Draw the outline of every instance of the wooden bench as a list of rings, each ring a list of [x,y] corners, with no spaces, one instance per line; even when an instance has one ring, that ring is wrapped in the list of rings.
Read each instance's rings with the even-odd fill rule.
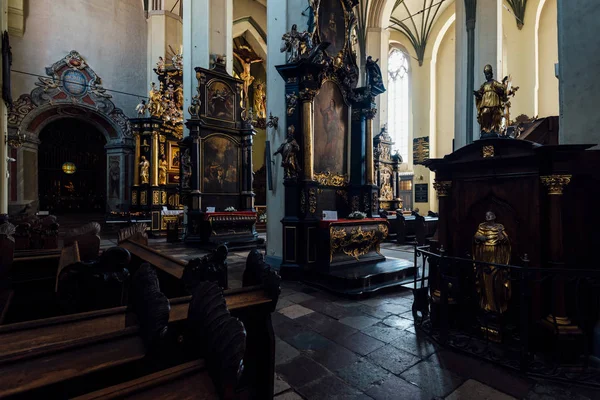
[[[4,383],[0,386],[0,397],[17,395],[23,398],[34,398],[42,395],[47,398],[68,398],[77,397],[86,399],[127,397],[140,398],[162,398],[172,394],[192,393],[194,398],[218,398],[217,393],[224,398],[273,399],[275,343],[270,314],[275,308],[279,291],[279,277],[263,264],[255,263],[250,256],[244,278],[245,283],[255,283],[257,279],[263,280],[263,284],[223,292],[225,304],[232,316],[243,322],[246,333],[243,372],[234,386],[215,378],[214,356],[212,372],[207,360],[189,359],[189,344],[194,342],[194,337],[189,336],[191,318],[190,303],[199,304],[206,296],[197,297],[189,296],[171,299],[168,315],[168,338],[164,340],[166,347],[152,345],[147,336],[148,324],[144,324],[145,317],[160,314],[151,310],[145,313],[136,312],[135,300],[132,307],[121,307],[2,326],[0,326],[0,374]],[[199,286],[213,285],[207,289],[220,291],[216,285],[205,282]],[[136,304],[153,304],[150,300]],[[206,339],[198,338],[201,344]]]
[[[393,223],[395,226],[397,244],[406,244],[415,242],[419,245],[425,245],[427,239],[432,238],[435,234],[437,227],[438,217],[416,215],[406,216],[398,213]]]

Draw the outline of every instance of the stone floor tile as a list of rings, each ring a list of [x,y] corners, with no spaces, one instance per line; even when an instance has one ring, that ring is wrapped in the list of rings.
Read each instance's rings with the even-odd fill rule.
[[[414,316],[413,318],[412,310],[406,312],[398,315],[401,317],[412,321],[414,321]]]
[[[292,391],[275,396],[274,399],[275,400],[304,400],[301,396],[296,393]]]
[[[386,345],[370,353],[367,357],[370,361],[380,366],[394,374],[398,375],[407,370],[421,361],[421,359],[402,350],[396,348],[390,345]]]
[[[276,374],[275,373],[274,388],[274,395],[277,395],[290,389],[290,385],[280,377]]]
[[[385,343],[389,343],[397,339],[402,335],[403,335],[403,331],[383,324],[379,323],[377,324],[361,330],[364,333],[381,341]]]
[[[325,315],[318,312],[313,312],[299,318],[295,320],[302,325],[315,331],[319,332],[329,323],[333,322],[337,322],[337,320]]]
[[[383,381],[390,375],[387,371],[365,359],[361,359],[355,363],[339,370],[336,372],[338,376],[351,385],[363,391],[367,391],[372,385]]]
[[[285,299],[294,303],[302,303],[302,302],[310,300],[315,299],[315,297],[311,295],[301,292],[297,292],[293,294],[285,297]]]
[[[315,332],[311,331],[301,331],[285,339],[285,341],[299,350],[315,350],[324,349],[335,344],[329,340]]]
[[[359,330],[343,324],[337,321],[332,321],[322,326],[320,332],[322,335],[334,341],[340,340],[352,335]]]
[[[376,307],[377,310],[391,314],[399,315],[411,310],[411,307],[401,304],[386,303],[380,305]]]
[[[389,301],[384,298],[378,297],[368,299],[359,301],[362,304],[371,307],[376,307],[389,303]]]
[[[271,314],[271,318],[273,327],[275,327],[280,324],[285,322],[289,322],[292,321],[292,320],[284,315],[277,312],[275,312]]]
[[[309,383],[317,380],[331,374],[328,370],[310,358],[303,356],[295,357],[291,362],[277,366],[277,373],[283,377],[289,385],[296,389]]]
[[[289,300],[287,299],[289,298],[280,298],[277,303],[276,308],[276,310],[279,310],[290,306],[295,304],[295,303]]]
[[[361,355],[366,355],[379,348],[384,346],[384,343],[361,332],[354,333],[355,334],[336,340],[337,343]]]
[[[361,358],[357,354],[337,344],[333,343],[329,346],[318,350],[312,351],[307,353],[308,356],[331,371],[335,371],[357,362]]]
[[[449,371],[443,369],[431,362],[426,361],[422,361],[401,374],[400,377],[407,381],[416,385],[433,397],[444,397],[453,391],[463,383],[464,379],[456,375]]]
[[[403,330],[405,330],[410,327],[414,325],[413,321],[403,318],[394,315],[382,320],[382,323],[389,326]]]
[[[421,358],[424,359],[428,357],[436,351],[436,346],[425,336],[416,335],[406,331],[401,331],[401,334],[398,338],[391,342],[393,346],[403,350]]]
[[[298,391],[306,398],[310,400],[353,400],[358,399],[358,396],[364,395],[360,391],[349,385],[337,377],[332,375],[330,375],[299,388]]]
[[[418,334],[418,331],[416,330],[414,325],[412,326],[411,326],[405,329],[406,331],[414,334]]]
[[[291,319],[295,319],[311,313],[315,311],[308,308],[302,306],[298,304],[294,304],[294,305],[283,308],[280,310],[278,312],[286,316]]]
[[[276,365],[288,363],[295,358],[300,355],[299,351],[284,341],[276,338],[275,351],[275,361]]]
[[[381,310],[381,309],[362,304],[360,304],[355,308],[365,314],[373,317],[379,319],[383,319],[388,317],[392,315],[391,313]]]
[[[380,321],[375,318],[363,315],[364,316],[356,316],[346,317],[339,320],[340,324],[341,323],[360,330],[375,324]]]
[[[276,336],[281,339],[285,339],[290,336],[292,336],[298,332],[304,330],[303,326],[295,320],[289,318],[281,314],[284,320],[278,322],[278,324],[273,326]]]
[[[448,396],[444,400],[516,400],[515,398],[506,394],[496,390],[475,380],[469,379]]]
[[[418,387],[403,380],[394,375],[390,375],[380,383],[372,385],[371,388],[366,391],[366,394],[377,400],[397,400],[401,399],[406,400],[431,400],[430,396],[424,392]]]
[[[313,299],[302,303],[303,306],[311,309],[315,311],[326,315],[339,320],[346,317],[352,316],[363,315],[360,311],[354,309],[354,307],[342,307],[328,302],[324,302],[318,299]]]

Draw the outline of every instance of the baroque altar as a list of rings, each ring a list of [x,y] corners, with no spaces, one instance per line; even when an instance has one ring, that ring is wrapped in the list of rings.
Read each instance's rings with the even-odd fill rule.
[[[402,158],[398,152],[392,153],[393,142],[387,131],[387,127],[383,127],[380,133],[374,137],[373,143],[374,151],[374,166],[376,173],[376,184],[379,189],[379,205],[381,211],[395,211],[403,208],[403,202],[400,196],[400,184],[399,169],[402,162]]]
[[[184,240],[189,243],[198,243],[203,246],[212,247],[222,243],[227,243],[229,248],[255,247],[260,242],[255,229],[256,217],[252,187],[252,148],[255,131],[252,125],[251,116],[244,106],[244,82],[232,77],[225,71],[224,60],[218,58],[212,69],[195,68],[198,87],[189,110],[191,117],[186,123],[191,134],[179,142],[180,150],[180,193],[187,208],[187,224],[185,228]]]
[[[165,235],[169,223],[177,223],[181,221],[183,207],[178,190],[180,177],[179,169],[180,157],[178,142],[183,136],[183,116],[182,59],[180,54],[175,54],[168,65],[161,56],[155,70],[159,83],[152,82],[148,100],[142,100],[136,109],[139,118],[131,119],[132,128],[135,142],[134,182],[131,195],[131,210],[138,220],[149,220],[152,234]]]
[[[357,5],[357,0],[334,0],[311,3],[315,24],[314,32],[300,32],[295,24],[283,37],[281,51],[288,51],[288,63],[276,67],[286,84],[286,135],[275,155],[275,161],[283,166],[285,207],[283,221],[283,260],[280,273],[284,279],[300,279],[346,296],[362,296],[380,289],[400,284],[415,273],[411,262],[384,257],[379,250],[379,245],[387,236],[389,229],[387,220],[379,217],[379,192],[374,172],[373,135],[372,120],[376,114],[375,97],[384,91],[379,67],[370,57],[367,61],[367,84],[357,88],[360,73],[352,43],[351,35],[357,22],[353,9]],[[325,211],[336,211],[338,220],[328,221],[322,219]]]

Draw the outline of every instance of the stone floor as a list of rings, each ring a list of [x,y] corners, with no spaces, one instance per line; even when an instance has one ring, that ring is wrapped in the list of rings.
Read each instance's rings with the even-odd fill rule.
[[[389,400],[404,399],[497,400],[520,399],[537,400],[568,399],[585,400],[600,399],[600,392],[571,386],[536,381],[485,362],[438,347],[414,327],[411,314],[412,294],[408,288],[359,301],[343,299],[297,282],[282,282],[282,292],[272,320],[276,336],[276,400],[364,399]],[[151,240],[151,246],[172,256],[186,260],[203,255],[200,251],[191,249],[182,244],[168,244],[163,240]],[[246,252],[231,252],[228,257],[230,286],[239,288],[247,254]],[[385,244],[383,248],[384,255],[413,260],[412,248]],[[103,240],[103,248],[116,245],[114,240]]]

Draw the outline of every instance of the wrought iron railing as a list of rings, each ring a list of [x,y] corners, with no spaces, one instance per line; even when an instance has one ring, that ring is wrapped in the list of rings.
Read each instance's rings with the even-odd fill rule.
[[[414,261],[420,272],[415,275],[413,312],[416,325],[441,344],[532,375],[600,387],[600,373],[591,356],[594,339],[594,326],[598,323],[600,312],[600,269],[571,268],[562,264],[549,264],[544,268],[531,267],[526,254],[517,265],[506,265],[475,261],[471,258],[448,257],[443,249],[434,251],[428,246],[415,248]]]

